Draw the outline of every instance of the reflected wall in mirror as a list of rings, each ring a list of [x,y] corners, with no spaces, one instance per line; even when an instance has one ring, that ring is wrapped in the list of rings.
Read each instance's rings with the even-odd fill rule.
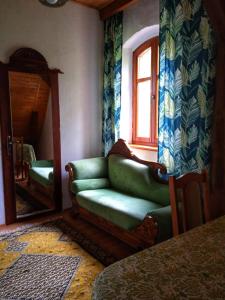
[[[53,198],[53,160],[54,156],[53,151],[52,113],[51,92],[48,77],[44,78],[38,74],[11,71],[9,74],[9,87],[12,118],[12,130],[13,156],[14,168],[15,188],[16,214],[18,218],[55,208]]]

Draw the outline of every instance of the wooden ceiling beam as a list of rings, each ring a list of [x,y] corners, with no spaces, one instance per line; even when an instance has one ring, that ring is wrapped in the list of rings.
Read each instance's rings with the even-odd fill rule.
[[[84,5],[89,7],[94,8],[99,10],[108,5],[112,2],[114,1],[112,0],[74,0],[74,2]]]
[[[116,0],[107,6],[103,8],[99,11],[101,20],[104,20],[121,11],[122,11],[129,6],[138,1],[136,0]]]

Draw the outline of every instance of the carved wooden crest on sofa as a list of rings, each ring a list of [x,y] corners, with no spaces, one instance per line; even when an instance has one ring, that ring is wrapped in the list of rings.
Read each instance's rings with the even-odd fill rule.
[[[116,219],[112,221],[104,217],[93,210],[92,211],[84,205],[78,203],[80,193],[79,190],[74,190],[74,181],[79,186],[84,178],[82,171],[80,171],[79,166],[80,162],[86,163],[87,169],[90,168],[90,173],[92,173],[91,165],[94,159],[87,159],[85,160],[71,162],[66,165],[66,171],[69,172],[69,190],[75,213],[80,215],[84,219],[105,231],[121,240],[136,249],[142,249],[155,244],[158,231],[158,225],[155,218],[151,214],[146,211],[146,213],[142,220],[138,225],[131,229],[123,228],[123,226],[118,226]],[[143,168],[145,174],[151,174],[152,181],[156,181],[160,188],[165,191],[164,194],[168,199],[166,200],[169,204],[169,192],[168,185],[162,182],[158,175],[158,172],[166,174],[166,169],[162,164],[142,160],[133,154],[126,144],[124,140],[120,139],[115,143],[106,158],[97,158],[97,159],[106,161],[107,166],[114,163],[112,161],[113,157],[119,157],[129,165],[129,160],[136,162],[130,164],[136,166],[140,166],[140,173]],[[98,188],[102,189],[103,197],[104,195],[104,191],[105,185],[101,186],[102,182],[101,181],[102,178],[98,178]],[[138,195],[137,197],[131,193],[132,200],[138,199]],[[149,168],[142,167],[138,164],[147,165]],[[156,209],[162,205],[155,204]],[[111,179],[109,185],[113,184]],[[137,177],[137,181],[141,179]],[[126,177],[126,174],[121,175]],[[146,199],[142,200],[146,202]],[[128,193],[127,192],[129,198],[129,191]],[[115,184],[113,190],[115,189]],[[109,190],[110,186],[108,186]]]
[[[125,157],[133,160],[142,164],[149,166],[153,172],[152,174],[156,180],[160,181],[165,183],[165,181],[161,179],[158,175],[158,173],[159,171],[162,175],[167,173],[167,170],[165,166],[161,164],[156,162],[146,161],[139,158],[135,155],[132,152],[123,139],[118,139],[118,140],[112,147],[108,154],[108,156],[115,154],[121,155]]]

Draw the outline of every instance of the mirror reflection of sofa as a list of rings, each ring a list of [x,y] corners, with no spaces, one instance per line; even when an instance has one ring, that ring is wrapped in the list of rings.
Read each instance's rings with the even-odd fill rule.
[[[142,249],[150,246],[158,242],[172,237],[171,224],[171,214],[168,183],[162,181],[158,175],[158,171],[166,172],[165,166],[158,163],[143,161],[133,155],[125,144],[123,140],[119,140],[114,146],[107,157],[101,157],[85,159],[71,162],[65,167],[69,174],[69,189],[74,208],[75,218],[78,214],[83,218],[118,238],[124,242],[137,249]]]
[[[28,172],[28,185],[33,187],[40,193],[46,196],[50,199],[52,200],[53,198],[53,173],[54,171],[53,160],[35,160],[30,163],[30,164]],[[50,203],[52,202],[51,200]],[[51,208],[53,207],[48,207]]]

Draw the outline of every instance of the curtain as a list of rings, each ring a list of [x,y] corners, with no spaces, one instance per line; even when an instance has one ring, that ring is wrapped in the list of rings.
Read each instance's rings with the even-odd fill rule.
[[[107,19],[104,23],[104,59],[103,100],[103,130],[102,134],[103,148],[103,153],[105,156],[119,137],[120,129],[120,122],[121,100],[121,80],[122,58],[122,46],[123,38],[122,40],[123,24],[123,13],[119,13]]]
[[[190,171],[199,170],[209,167],[210,161],[211,145],[212,123],[213,103],[215,75],[215,46],[214,35],[206,12],[203,7],[201,0],[161,0],[160,21],[160,64],[159,87],[159,146],[158,157],[160,162],[165,164],[169,174],[180,175]]]

